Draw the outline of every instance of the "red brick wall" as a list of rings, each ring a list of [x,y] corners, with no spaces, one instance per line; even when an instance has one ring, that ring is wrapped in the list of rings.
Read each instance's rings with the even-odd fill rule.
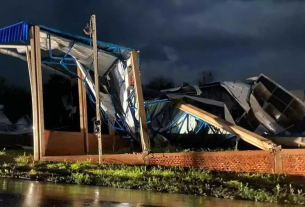
[[[213,170],[225,171],[246,172],[254,172],[273,173],[274,165],[274,157],[270,152],[257,150],[259,151],[238,151],[216,152],[209,152],[187,153],[170,153],[150,154],[150,164],[152,165],[173,166],[192,167]]]
[[[280,156],[276,156],[274,153],[259,150],[255,151],[237,151],[215,152],[176,153],[155,153],[149,155],[150,165],[173,166],[190,167],[212,170],[222,171],[243,172],[276,173],[275,168],[276,169],[280,169],[276,172],[291,175],[301,175],[305,176],[305,149],[287,149],[280,151]],[[81,151],[80,143],[82,139],[76,134],[72,133],[72,135],[67,142],[64,137],[53,132],[53,136],[56,137],[51,139],[46,135],[47,149],[48,155],[42,159],[46,161],[83,161],[90,159],[94,162],[98,162],[98,156],[96,155],[88,156],[80,154],[79,157],[77,153]],[[103,155],[103,163],[114,164],[139,165],[144,164],[143,159],[141,154],[123,154],[119,155],[116,154],[112,155]],[[103,139],[103,145],[112,147],[112,142]],[[62,155],[75,155],[73,156],[58,156],[59,152]],[[94,135],[89,139],[95,142]],[[275,159],[277,157],[277,168]],[[120,147],[124,146],[121,142]]]
[[[305,175],[305,149],[292,149],[294,150],[288,149],[290,150],[282,150],[281,157],[282,157],[283,171],[284,174],[303,175]]]

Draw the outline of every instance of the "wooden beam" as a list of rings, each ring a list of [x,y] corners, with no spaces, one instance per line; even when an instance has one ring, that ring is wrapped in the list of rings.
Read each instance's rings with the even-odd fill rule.
[[[31,26],[30,31],[30,38],[31,52],[30,50],[31,57],[29,58],[31,62],[29,65],[30,66],[29,70],[30,78],[31,90],[32,100],[32,104],[33,124],[33,142],[34,156],[34,160],[37,161],[40,159],[40,155],[39,148],[40,150],[39,139],[39,130],[38,117],[37,88],[36,69],[36,63],[35,58],[36,60],[35,47],[35,30],[34,26]]]
[[[29,46],[25,45],[0,45],[0,48],[7,49],[25,49]]]
[[[127,68],[131,67],[132,62],[131,58],[132,60],[131,56],[126,62],[126,66]]]
[[[86,95],[86,91],[83,84],[83,81],[79,79],[78,80],[78,86],[79,104],[80,122],[80,129],[81,131],[84,135],[85,153],[89,154],[89,146],[88,134],[88,130],[87,111],[87,106]],[[78,66],[77,69],[77,74],[81,79],[85,78],[84,77],[79,68]]]
[[[218,117],[203,110],[193,106],[189,104],[184,104],[179,102],[175,104],[177,108],[194,116],[199,118],[204,121],[218,128],[223,129],[230,133],[239,137],[249,143],[261,149],[266,150],[274,150],[276,151],[281,148],[275,144],[271,141],[259,135],[245,129],[241,127],[230,123]]]
[[[99,164],[103,163],[102,162],[102,140],[101,127],[102,121],[101,123],[100,98],[100,86],[99,81],[98,66],[98,62],[97,41],[96,16],[92,14],[91,19],[92,29],[93,49],[94,70],[95,76],[95,82],[96,102],[96,119],[98,131],[97,132],[98,141],[99,153]]]
[[[28,67],[29,75],[30,87],[31,85],[31,81],[32,83],[31,78],[32,78],[31,75],[32,66],[31,63],[31,56],[30,47],[27,47],[26,50],[26,59]]]
[[[38,113],[39,119],[38,117],[39,123],[39,136],[40,154],[40,158],[44,156],[45,154],[45,146],[44,119],[43,97],[43,92],[42,73],[41,55],[40,38],[40,28],[39,26],[35,26],[35,50],[36,60],[35,58],[36,63],[36,67],[37,85],[37,97],[38,109]]]
[[[283,174],[283,164],[282,155],[281,151],[277,150],[279,151],[275,151],[274,156],[274,165],[275,173],[279,174]]]
[[[134,86],[137,103],[137,107],[139,116],[140,130],[141,142],[142,146],[143,154],[147,156],[150,151],[150,143],[147,126],[145,109],[144,104],[143,94],[141,81],[139,68],[138,61],[138,55],[136,51],[132,51],[131,54],[131,61],[132,69],[134,80]]]

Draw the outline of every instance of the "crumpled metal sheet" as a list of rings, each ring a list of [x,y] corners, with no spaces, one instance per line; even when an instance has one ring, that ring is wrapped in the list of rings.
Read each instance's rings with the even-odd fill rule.
[[[202,92],[198,85],[188,85],[184,86],[168,89],[161,90],[161,92],[166,93],[177,92],[181,92],[183,93],[187,91],[192,91],[196,92],[196,96],[197,94],[198,96],[202,94]]]
[[[294,127],[298,125],[303,122],[305,115],[305,103],[293,94],[271,79],[263,74],[261,74],[258,78],[254,84],[252,95],[256,98],[259,106],[271,117],[272,121],[277,123],[278,125],[282,127],[282,131],[277,130],[276,134],[289,132],[293,133]]]
[[[249,95],[251,91],[251,86],[247,84],[240,82],[231,82],[225,81],[220,84],[228,91],[228,92],[240,105],[247,113],[249,111],[251,107],[249,106],[248,99]]]
[[[45,32],[40,32],[40,39],[41,49],[47,51],[51,48],[54,53],[54,56],[56,56],[56,50],[58,50],[65,54],[69,52],[69,55],[76,58],[77,60],[85,66],[89,68],[92,64],[93,60],[93,52],[92,48],[83,44],[79,43],[75,43],[71,40],[69,40],[65,38],[53,35],[47,36],[49,35]],[[117,57],[111,55],[103,52],[98,52],[98,71],[100,76],[104,75],[104,74],[112,65],[117,59]],[[51,38],[51,41],[48,39]],[[51,42],[51,46],[49,43]]]
[[[101,107],[109,117],[111,122],[112,121],[115,119],[115,110],[109,94],[101,93],[100,91],[100,95]],[[88,85],[94,97],[96,97],[95,89],[94,84],[91,78],[91,77],[86,75],[86,71],[81,63],[76,59],[75,60],[82,74],[85,79],[84,79]]]
[[[197,94],[195,95],[199,96],[203,93],[202,92],[200,89],[198,85],[193,85],[193,86],[195,89]]]
[[[305,91],[303,90],[293,90],[295,91],[291,91],[289,92],[298,98],[302,101],[305,102]]]
[[[252,109],[255,116],[263,126],[264,126],[274,134],[277,134],[283,131],[285,129],[278,124],[277,124],[275,120],[265,111],[263,109],[259,104],[255,97],[251,94],[250,97],[250,101],[251,109]]]
[[[225,104],[221,101],[217,101],[217,99],[222,100],[224,96],[210,96],[210,93],[206,93],[204,92],[199,95],[193,89],[192,96],[188,95],[189,90],[185,86],[179,88],[164,90],[169,97],[173,99],[187,98],[207,104],[224,107],[225,117],[226,120],[232,123],[236,122],[240,126],[252,131],[260,135],[268,135],[289,134],[293,133],[293,127],[304,120],[305,114],[305,104],[302,99],[303,93],[299,92],[297,97],[265,75],[262,74],[248,83],[244,83],[239,81],[225,81],[220,83],[227,93],[228,97],[234,98],[226,101]],[[228,108],[232,110],[238,104],[244,111],[243,115],[241,115],[242,111],[236,113],[234,118]],[[205,89],[218,86],[209,84],[205,84],[198,87]],[[206,95],[210,98],[205,98]]]
[[[129,106],[127,101],[128,99],[129,94],[130,96],[127,86],[128,88],[126,81],[128,81],[128,70],[124,69],[124,67],[121,61],[118,61],[118,62],[113,68],[111,71],[112,76],[114,80],[115,88],[116,88],[120,101],[119,99],[122,108],[125,114],[125,120],[129,127],[133,134],[134,133],[136,132],[135,123],[132,114],[130,109],[129,111]]]

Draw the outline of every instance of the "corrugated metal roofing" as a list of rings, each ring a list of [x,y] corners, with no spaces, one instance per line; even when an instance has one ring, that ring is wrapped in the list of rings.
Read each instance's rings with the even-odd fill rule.
[[[48,52],[51,46],[50,55],[55,54],[59,57],[63,56],[62,57],[62,61],[68,54],[76,58],[83,64],[87,67],[91,68],[93,60],[92,55],[92,39],[82,36],[66,32],[40,25],[39,24],[41,31],[41,47],[44,51]],[[130,57],[130,53],[133,49],[109,43],[98,41],[98,66],[99,74],[102,75],[111,68],[117,59],[124,61]],[[19,44],[29,39],[29,28],[32,24],[25,22],[21,22],[16,24],[5,27],[0,30],[0,44]],[[62,67],[59,63],[59,61],[54,65],[54,60],[60,60],[50,57],[48,53],[42,53],[46,55],[42,56],[44,63],[49,65],[61,71]],[[49,43],[49,36],[52,39]],[[58,54],[59,50],[61,53]],[[71,48],[72,44],[74,46]]]
[[[0,29],[0,44],[2,44],[12,42],[27,41],[28,39],[28,27],[29,29],[28,23],[24,22],[22,22]]]
[[[128,59],[130,55],[130,51],[134,50],[133,49],[117,45],[111,43],[107,43],[102,41],[97,41],[98,47],[98,49],[100,49],[113,54],[117,57],[123,58],[124,60]],[[90,45],[92,41],[90,38],[81,36],[79,35],[73,34],[55,29],[51,28],[41,25],[39,25],[42,31],[56,35],[62,37],[79,42],[89,45]]]
[[[17,23],[0,29],[0,44],[2,44],[14,42],[18,42],[27,41],[29,36],[29,26],[33,25],[35,24],[30,24],[24,21]],[[99,49],[112,54],[117,57],[121,59],[127,60],[128,59],[130,55],[130,51],[134,50],[133,49],[117,45],[111,43],[107,43],[102,41],[98,41],[98,49]],[[90,38],[66,32],[52,28],[41,25],[38,26],[41,28],[41,31],[45,31],[47,33],[51,33],[57,36],[62,37],[63,37],[72,41],[79,42],[87,45],[90,46],[92,41]]]
[[[93,55],[92,47],[88,45],[86,45],[82,43],[74,42],[73,40],[53,35],[49,35],[45,32],[43,30],[40,34],[41,49],[48,51],[58,50],[62,52],[62,55],[69,53],[70,56],[74,57],[78,60],[84,65],[89,68],[91,67],[93,60]],[[103,75],[112,65],[116,60],[118,58],[112,54],[108,54],[103,52],[98,51],[98,67],[99,75]],[[48,41],[50,37],[51,41]]]

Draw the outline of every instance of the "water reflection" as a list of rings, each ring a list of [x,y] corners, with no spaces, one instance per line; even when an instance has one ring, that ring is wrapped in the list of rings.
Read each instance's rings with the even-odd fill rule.
[[[200,196],[192,196],[176,194],[168,194],[145,191],[140,191],[98,187],[90,186],[66,185],[26,181],[5,179],[0,179],[0,206],[11,207],[16,207],[20,206],[25,207],[48,206],[65,207],[81,207],[85,206],[90,207],[102,207],[106,206],[115,207],[155,207],[159,206],[174,207],[194,207],[198,206],[213,207],[221,207],[225,206],[230,207],[276,207],[281,206],[276,204],[269,204],[240,201],[235,201],[220,199],[207,198]]]

